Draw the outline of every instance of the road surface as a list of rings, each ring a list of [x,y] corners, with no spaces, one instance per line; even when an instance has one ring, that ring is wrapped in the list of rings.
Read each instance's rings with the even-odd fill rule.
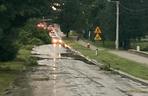
[[[52,45],[42,45],[44,46],[39,46],[33,49],[33,53],[39,54],[35,56],[38,56],[43,58],[38,61],[39,66],[33,68],[33,71],[28,74],[29,81],[29,85],[31,86],[32,95],[31,93],[30,96],[144,96],[148,96],[148,86],[140,84],[140,83],[133,81],[129,79],[113,73],[101,70],[98,66],[86,61],[85,59],[80,57],[76,54],[67,52],[66,49],[57,47],[53,47]],[[29,96],[30,95],[21,95],[22,96]],[[60,54],[58,53],[62,53],[62,57]]]

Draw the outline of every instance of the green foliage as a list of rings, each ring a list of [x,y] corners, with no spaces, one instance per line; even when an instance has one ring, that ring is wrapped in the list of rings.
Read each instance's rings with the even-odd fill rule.
[[[3,94],[1,94],[2,93],[10,86],[11,86],[12,82],[13,84],[17,77],[21,74],[22,76],[22,71],[26,70],[27,68],[27,67],[36,65],[36,58],[33,58],[29,55],[31,55],[30,50],[31,50],[33,46],[31,45],[26,45],[28,46],[24,46],[18,51],[17,58],[15,60],[7,62],[0,62],[0,90],[0,96],[3,96]]]
[[[148,21],[147,23],[148,17],[147,18],[148,13],[147,6],[148,5],[148,1],[146,0],[121,0],[120,3],[120,46],[125,48],[129,48],[130,46],[131,40],[135,39],[133,40],[139,39],[139,40],[147,34],[148,34],[147,27],[148,29]]]
[[[20,27],[19,34],[19,38],[18,36],[19,42],[19,44],[25,45],[30,44],[28,45],[32,44],[33,45],[46,44],[50,43],[50,39],[46,31],[38,29],[37,30],[36,24],[38,20],[39,19],[32,18],[34,19],[29,19],[26,23],[21,29]]]
[[[5,61],[14,59],[16,56],[18,48],[16,45],[17,44],[15,44],[10,41],[6,42],[8,41],[3,41],[3,43],[0,43],[0,51],[1,49],[0,54],[1,54],[0,57],[0,61]],[[2,44],[6,43],[5,44],[5,45]],[[9,43],[10,43],[10,44],[9,45]]]
[[[30,50],[26,49],[29,47],[27,46],[28,47],[25,46],[21,48],[18,52],[16,60],[26,62],[26,59],[31,55]],[[32,47],[32,46],[31,45],[31,47]]]
[[[60,23],[62,28],[61,28],[63,32],[67,33],[67,36],[70,30],[74,30],[78,32],[80,33],[78,34],[82,34],[82,32],[84,32],[88,35],[89,34],[84,31],[91,31],[93,35],[93,31],[95,30],[96,26],[98,26],[101,28],[103,35],[102,37],[108,40],[114,40],[115,34],[115,9],[113,4],[107,2],[107,0],[70,0],[72,1],[66,0],[62,0],[60,1],[64,4],[60,6],[61,10],[62,11],[56,11],[60,14],[55,14],[58,18],[58,22]],[[88,36],[84,36],[87,37],[89,37]]]
[[[141,41],[139,42],[135,42],[131,44],[131,48],[136,49],[137,46],[140,46],[140,50],[143,51],[148,51],[148,42],[147,41],[143,42],[145,41]]]
[[[59,11],[59,13],[60,14],[56,15],[59,19],[60,24],[62,24],[62,28],[64,32],[69,32],[69,30],[74,30],[79,32],[79,34],[83,34],[81,33],[84,32],[85,38],[88,38],[88,31],[91,31],[91,39],[95,38],[94,37],[93,33],[97,25],[98,26],[101,28],[102,34],[102,40],[110,40],[115,41],[116,29],[115,31],[116,23],[116,2],[109,2],[106,0],[72,0],[70,1],[66,0],[62,0],[60,1],[64,3],[61,9],[63,11]],[[134,0],[136,1],[130,0],[120,0],[120,26],[120,31],[119,29],[120,37],[120,43],[119,45],[125,49],[127,49],[130,47],[130,43],[131,39],[139,39],[143,37],[147,34],[148,34],[148,22],[147,24],[148,16],[147,18],[148,12],[147,7],[148,1],[146,0]]]
[[[0,3],[0,22],[1,20],[0,27],[0,42],[4,42],[2,43],[0,43],[0,49],[1,51],[0,60],[7,60],[14,59],[14,58],[17,53],[16,43],[15,45],[14,42],[18,41],[18,39],[17,37],[19,33],[18,29],[22,27],[24,25],[26,25],[25,22],[28,21],[29,18],[38,17],[40,17],[44,15],[46,16],[48,13],[48,16],[51,9],[50,7],[49,9],[50,0],[26,0],[22,2],[23,1],[17,0],[1,0]],[[29,33],[25,33],[29,30],[24,30],[22,29],[23,32],[25,32],[24,34],[22,33],[21,35],[24,35],[24,37],[22,36],[22,41],[24,40],[28,40],[27,37],[29,36],[30,38],[30,33],[32,34],[32,32]],[[32,41],[29,43],[37,43],[39,41],[39,45],[40,44],[45,41],[39,40],[39,39],[41,38],[34,38],[33,40],[29,40]],[[13,41],[13,45],[12,43]]]
[[[7,10],[7,7],[4,5],[0,5],[0,12],[3,12]]]
[[[1,76],[0,81],[0,96],[4,96],[1,94],[5,91],[3,90],[6,90],[6,87],[7,89],[9,85],[10,87],[10,85],[16,78],[16,77],[18,74],[10,72],[0,72],[0,78]]]
[[[107,71],[111,71],[110,68],[111,68],[110,64],[105,64],[101,66],[100,69],[103,70]]]
[[[98,47],[102,47],[107,48],[114,49],[114,43],[115,42],[106,40],[104,41],[97,41],[93,42],[86,40],[86,42],[88,42]]]
[[[33,57],[30,56],[26,61],[26,64],[29,66],[35,66],[39,63],[37,63],[37,58]]]
[[[67,33],[71,30],[77,28],[78,28],[77,25],[78,20],[79,22],[80,14],[80,10],[79,6],[80,6],[79,0],[73,0],[71,1],[63,0],[64,6],[63,4],[62,9],[60,13],[59,12],[60,16],[59,14],[59,20],[58,20],[61,25],[62,29],[63,32]],[[80,26],[79,26],[80,29],[82,27]],[[67,35],[68,37],[68,34]]]
[[[37,58],[31,56],[31,52],[30,51],[32,50],[33,46],[31,45],[27,45],[22,47],[21,48],[18,52],[16,60],[19,61],[21,61],[25,63],[25,66],[32,66],[37,65]]]

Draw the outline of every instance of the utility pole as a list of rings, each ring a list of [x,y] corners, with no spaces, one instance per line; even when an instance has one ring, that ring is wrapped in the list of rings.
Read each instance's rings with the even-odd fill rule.
[[[116,41],[115,42],[117,51],[119,48],[119,1],[116,1],[116,13],[117,11],[116,16]]]
[[[114,1],[108,0],[108,2],[115,2],[116,4],[116,34],[115,47],[117,51],[119,48],[119,9],[120,1]]]

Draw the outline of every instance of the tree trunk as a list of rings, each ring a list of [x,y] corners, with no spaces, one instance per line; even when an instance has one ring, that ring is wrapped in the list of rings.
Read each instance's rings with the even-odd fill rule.
[[[122,45],[123,49],[128,50],[130,47],[130,40],[129,39],[125,39],[124,41],[123,39]]]
[[[69,31],[66,32],[66,36],[68,39],[69,35]]]

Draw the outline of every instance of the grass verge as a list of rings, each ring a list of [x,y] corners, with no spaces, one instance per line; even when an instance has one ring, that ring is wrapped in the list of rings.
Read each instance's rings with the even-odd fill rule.
[[[0,62],[0,96],[1,96],[4,91],[10,86],[21,73],[22,71],[26,70],[26,68],[32,64],[36,64],[32,62],[35,62],[35,60],[31,58],[31,56],[30,49],[29,49],[25,47],[23,48],[21,48],[18,53],[17,58],[13,61],[4,62]]]
[[[147,66],[143,64],[138,63],[130,60],[125,59],[113,54],[109,53],[107,50],[99,51],[99,55],[97,56],[95,55],[95,51],[91,50],[90,49],[85,47],[70,39],[65,39],[65,42],[70,46],[77,50],[87,57],[91,58],[89,59],[94,59],[98,61],[99,62],[104,63],[102,64],[108,65],[115,69],[120,70],[127,73],[132,75],[143,79],[148,80],[148,66]]]

